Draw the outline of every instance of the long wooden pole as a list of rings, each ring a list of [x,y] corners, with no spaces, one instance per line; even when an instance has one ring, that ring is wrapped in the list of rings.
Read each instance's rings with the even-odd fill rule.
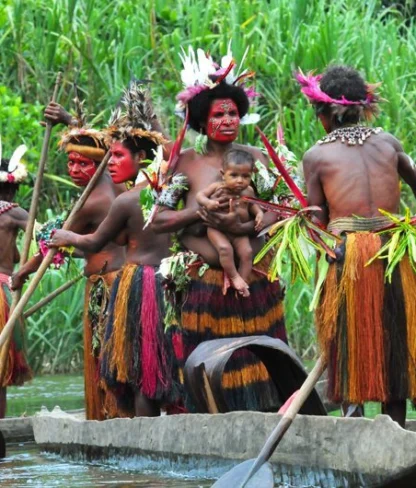
[[[21,267],[27,262],[31,243],[38,205],[47,159],[52,128],[52,123],[48,121],[46,126],[42,149],[37,171],[27,223],[24,238],[22,251],[21,252],[19,266]],[[11,340],[11,334],[0,351],[0,385],[3,383],[6,372],[7,361]],[[51,101],[55,102],[57,98],[58,92],[62,77],[62,72],[58,72]],[[21,290],[16,290],[13,295],[10,311],[12,313],[20,299],[21,295]]]
[[[53,300],[58,296],[70,288],[82,278],[84,274],[80,274],[62,285],[48,295],[30,308],[23,313],[23,318],[26,319],[35,313]]]
[[[310,373],[285,413],[267,440],[265,444],[242,484],[238,488],[244,488],[249,481],[264,463],[268,461],[296,416],[311,393],[322,374],[326,368],[326,362],[323,355],[321,355]]]
[[[11,335],[14,326],[16,322],[22,314],[29,300],[52,261],[58,249],[50,249],[44,258],[39,268],[30,282],[28,287],[10,316],[0,335],[0,348],[8,340]],[[95,173],[84,190],[80,198],[73,208],[68,218],[63,225],[63,229],[69,230],[74,221],[77,213],[82,207],[89,196],[95,185],[106,169],[110,156],[110,152],[107,152],[103,160],[98,167]]]

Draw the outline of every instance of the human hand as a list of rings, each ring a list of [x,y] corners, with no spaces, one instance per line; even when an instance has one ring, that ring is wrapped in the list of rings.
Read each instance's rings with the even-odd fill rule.
[[[75,241],[74,237],[77,235],[72,232],[64,230],[56,230],[51,237],[47,244],[49,248],[58,248],[75,245]]]
[[[61,123],[67,126],[71,124],[72,117],[62,106],[55,102],[50,102],[46,108],[44,114],[45,119],[54,126]],[[41,125],[46,125],[46,122],[41,122]]]
[[[205,208],[201,208],[197,213],[207,226],[212,227],[225,232],[237,235],[242,235],[246,233],[246,229],[242,227],[243,225],[237,213],[235,211],[234,202],[230,199],[228,205],[230,210],[228,213],[218,212],[212,212]]]
[[[28,278],[28,274],[25,273],[20,270],[19,270],[11,276],[10,280],[10,284],[11,288],[13,291],[21,289]]]
[[[264,214],[263,212],[259,212],[255,217],[255,230],[256,232],[260,232],[264,227],[264,223],[263,220]]]
[[[220,202],[219,202],[215,200],[211,200],[204,206],[210,211],[217,211],[220,207]]]

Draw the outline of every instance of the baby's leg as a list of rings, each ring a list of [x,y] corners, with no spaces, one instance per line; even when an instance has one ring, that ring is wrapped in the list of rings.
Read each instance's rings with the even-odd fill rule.
[[[235,264],[233,247],[227,236],[223,233],[215,229],[209,227],[207,230],[207,237],[216,249],[218,251],[220,263],[222,267],[229,277],[235,289],[244,296],[249,296],[248,287],[247,283],[242,279],[237,270]]]
[[[248,236],[240,236],[233,238],[232,242],[234,250],[239,258],[239,266],[238,271],[241,277],[247,282],[252,269],[253,251]]]

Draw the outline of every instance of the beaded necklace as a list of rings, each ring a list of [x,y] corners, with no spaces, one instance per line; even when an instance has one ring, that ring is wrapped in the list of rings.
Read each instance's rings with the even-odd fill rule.
[[[18,204],[0,200],[0,215],[4,213],[5,213],[13,208],[18,207]]]
[[[318,141],[318,144],[325,144],[333,142],[337,140],[341,140],[341,143],[346,143],[351,146],[357,145],[362,145],[371,135],[380,133],[383,130],[380,128],[374,128],[359,126],[355,126],[351,127],[346,127],[337,129],[328,134],[324,137]]]

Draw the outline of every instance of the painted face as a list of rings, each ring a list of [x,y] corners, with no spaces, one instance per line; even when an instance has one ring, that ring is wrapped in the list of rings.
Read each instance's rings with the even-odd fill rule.
[[[121,183],[135,180],[137,176],[139,168],[137,162],[135,162],[134,157],[129,149],[128,149],[120,142],[114,142],[110,147],[111,157],[108,166],[111,177],[114,183]]]
[[[252,174],[252,169],[251,164],[237,164],[229,162],[226,167],[223,174],[223,180],[226,187],[233,192],[240,193],[250,185]]]
[[[68,164],[67,166],[69,175],[73,181],[77,186],[86,186],[92,177],[95,173],[97,168],[96,164],[93,160],[86,157],[76,152],[70,152],[68,155]]]
[[[240,118],[237,106],[231,99],[217,99],[212,102],[208,116],[206,132],[209,139],[222,143],[230,143],[237,139],[240,122]]]

